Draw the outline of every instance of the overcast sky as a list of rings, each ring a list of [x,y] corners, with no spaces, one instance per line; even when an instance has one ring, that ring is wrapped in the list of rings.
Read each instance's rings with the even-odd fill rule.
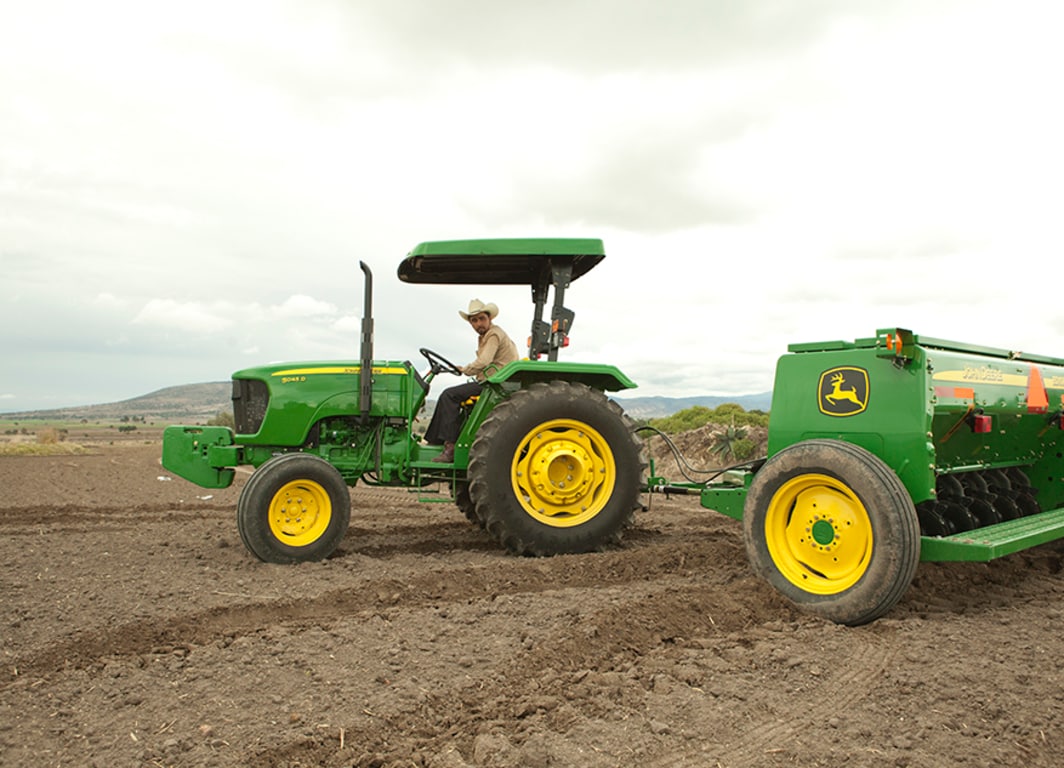
[[[1063,4],[1022,0],[655,0],[311,0],[263,2],[64,2],[0,0],[0,412],[118,401],[177,384],[226,380],[236,369],[276,360],[357,359],[363,260],[375,271],[376,358],[421,361],[420,346],[465,364],[473,355],[475,336],[457,314],[474,296],[501,305],[498,321],[521,345],[527,337],[532,308],[529,288],[400,284],[396,265],[420,241],[476,237],[571,236],[603,238],[608,257],[566,293],[577,319],[563,360],[613,363],[641,385],[632,395],[750,394],[771,390],[775,362],[790,343],[866,337],[889,325],[965,342],[1064,356],[1064,308],[1060,282],[1064,237]]]

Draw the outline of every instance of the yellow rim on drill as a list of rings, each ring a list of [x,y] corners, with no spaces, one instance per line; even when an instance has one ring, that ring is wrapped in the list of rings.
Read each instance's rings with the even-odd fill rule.
[[[828,595],[841,593],[858,582],[869,567],[873,550],[873,531],[867,510],[853,491],[843,482],[833,477],[821,474],[804,474],[785,482],[773,496],[768,505],[765,518],[766,546],[774,564],[788,581],[810,593]]]

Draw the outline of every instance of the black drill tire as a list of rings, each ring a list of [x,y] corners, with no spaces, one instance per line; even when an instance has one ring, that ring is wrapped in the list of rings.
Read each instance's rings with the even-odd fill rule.
[[[910,585],[920,558],[920,533],[917,515],[910,495],[898,477],[879,457],[858,446],[839,440],[813,439],[791,445],[771,457],[753,478],[744,507],[743,524],[748,559],[755,571],[800,608],[838,623],[858,626],[880,617],[894,606]],[[842,530],[834,542],[816,540],[815,527],[827,532],[829,520],[837,522]],[[830,574],[821,564],[840,569]],[[832,510],[833,499],[840,501]]]

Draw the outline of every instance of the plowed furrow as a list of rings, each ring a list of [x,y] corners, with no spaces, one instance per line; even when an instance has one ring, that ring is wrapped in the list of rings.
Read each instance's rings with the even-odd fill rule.
[[[349,589],[332,590],[313,598],[267,601],[190,613],[161,619],[156,617],[121,624],[112,628],[80,632],[37,653],[26,655],[12,663],[20,679],[44,676],[70,668],[86,668],[110,657],[149,654],[159,649],[199,646],[220,638],[240,636],[275,624],[328,626],[354,615],[413,609],[430,604],[487,599],[502,595],[534,594],[550,590],[601,588],[667,576],[676,572],[709,572],[716,557],[696,540],[687,544],[661,543],[652,568],[633,567],[623,551],[571,557],[565,572],[541,560],[507,559],[505,571],[488,566],[432,570],[407,579],[390,578],[355,581]]]
[[[516,692],[520,696],[533,689],[540,698],[568,698],[582,683],[589,669],[622,669],[666,642],[680,641],[684,638],[728,635],[755,621],[756,612],[729,604],[726,609],[712,603],[712,591],[681,577],[656,574],[632,599],[594,613],[544,639],[528,652],[517,652],[485,680],[472,687],[456,683],[453,688],[427,698],[416,713],[375,711],[372,717],[345,725],[348,753],[340,752],[336,740],[325,736],[317,740],[302,739],[255,752],[250,761],[263,768],[289,766],[296,760],[301,764],[327,766],[386,764],[392,744],[403,743],[403,749],[422,755],[438,754],[457,743],[466,754],[472,754],[472,737],[481,723],[508,720],[525,704],[498,692]],[[590,697],[580,700],[584,715],[610,717],[611,702]],[[545,669],[552,669],[552,674],[544,680]]]
[[[850,633],[845,654],[832,654],[832,670],[822,685],[807,688],[799,692],[779,692],[779,709],[751,722],[724,744],[714,757],[721,767],[756,765],[770,754],[800,753],[795,743],[798,738],[809,739],[813,730],[834,717],[845,716],[849,709],[875,691],[877,682],[882,678],[897,654],[897,650],[885,645],[875,638],[856,631]],[[651,764],[665,768],[684,764],[674,762],[667,756]]]

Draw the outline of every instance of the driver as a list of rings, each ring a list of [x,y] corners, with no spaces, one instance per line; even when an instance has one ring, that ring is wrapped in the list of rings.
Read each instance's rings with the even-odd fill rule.
[[[459,311],[459,315],[470,324],[478,335],[476,360],[461,368],[462,373],[476,379],[446,389],[439,397],[425,436],[426,442],[431,445],[444,445],[444,451],[432,460],[436,462],[453,462],[455,442],[461,430],[460,404],[469,398],[481,393],[483,381],[507,364],[518,359],[518,352],[515,344],[502,328],[492,323],[500,309],[493,303],[484,303],[477,298],[469,302],[468,312]]]

